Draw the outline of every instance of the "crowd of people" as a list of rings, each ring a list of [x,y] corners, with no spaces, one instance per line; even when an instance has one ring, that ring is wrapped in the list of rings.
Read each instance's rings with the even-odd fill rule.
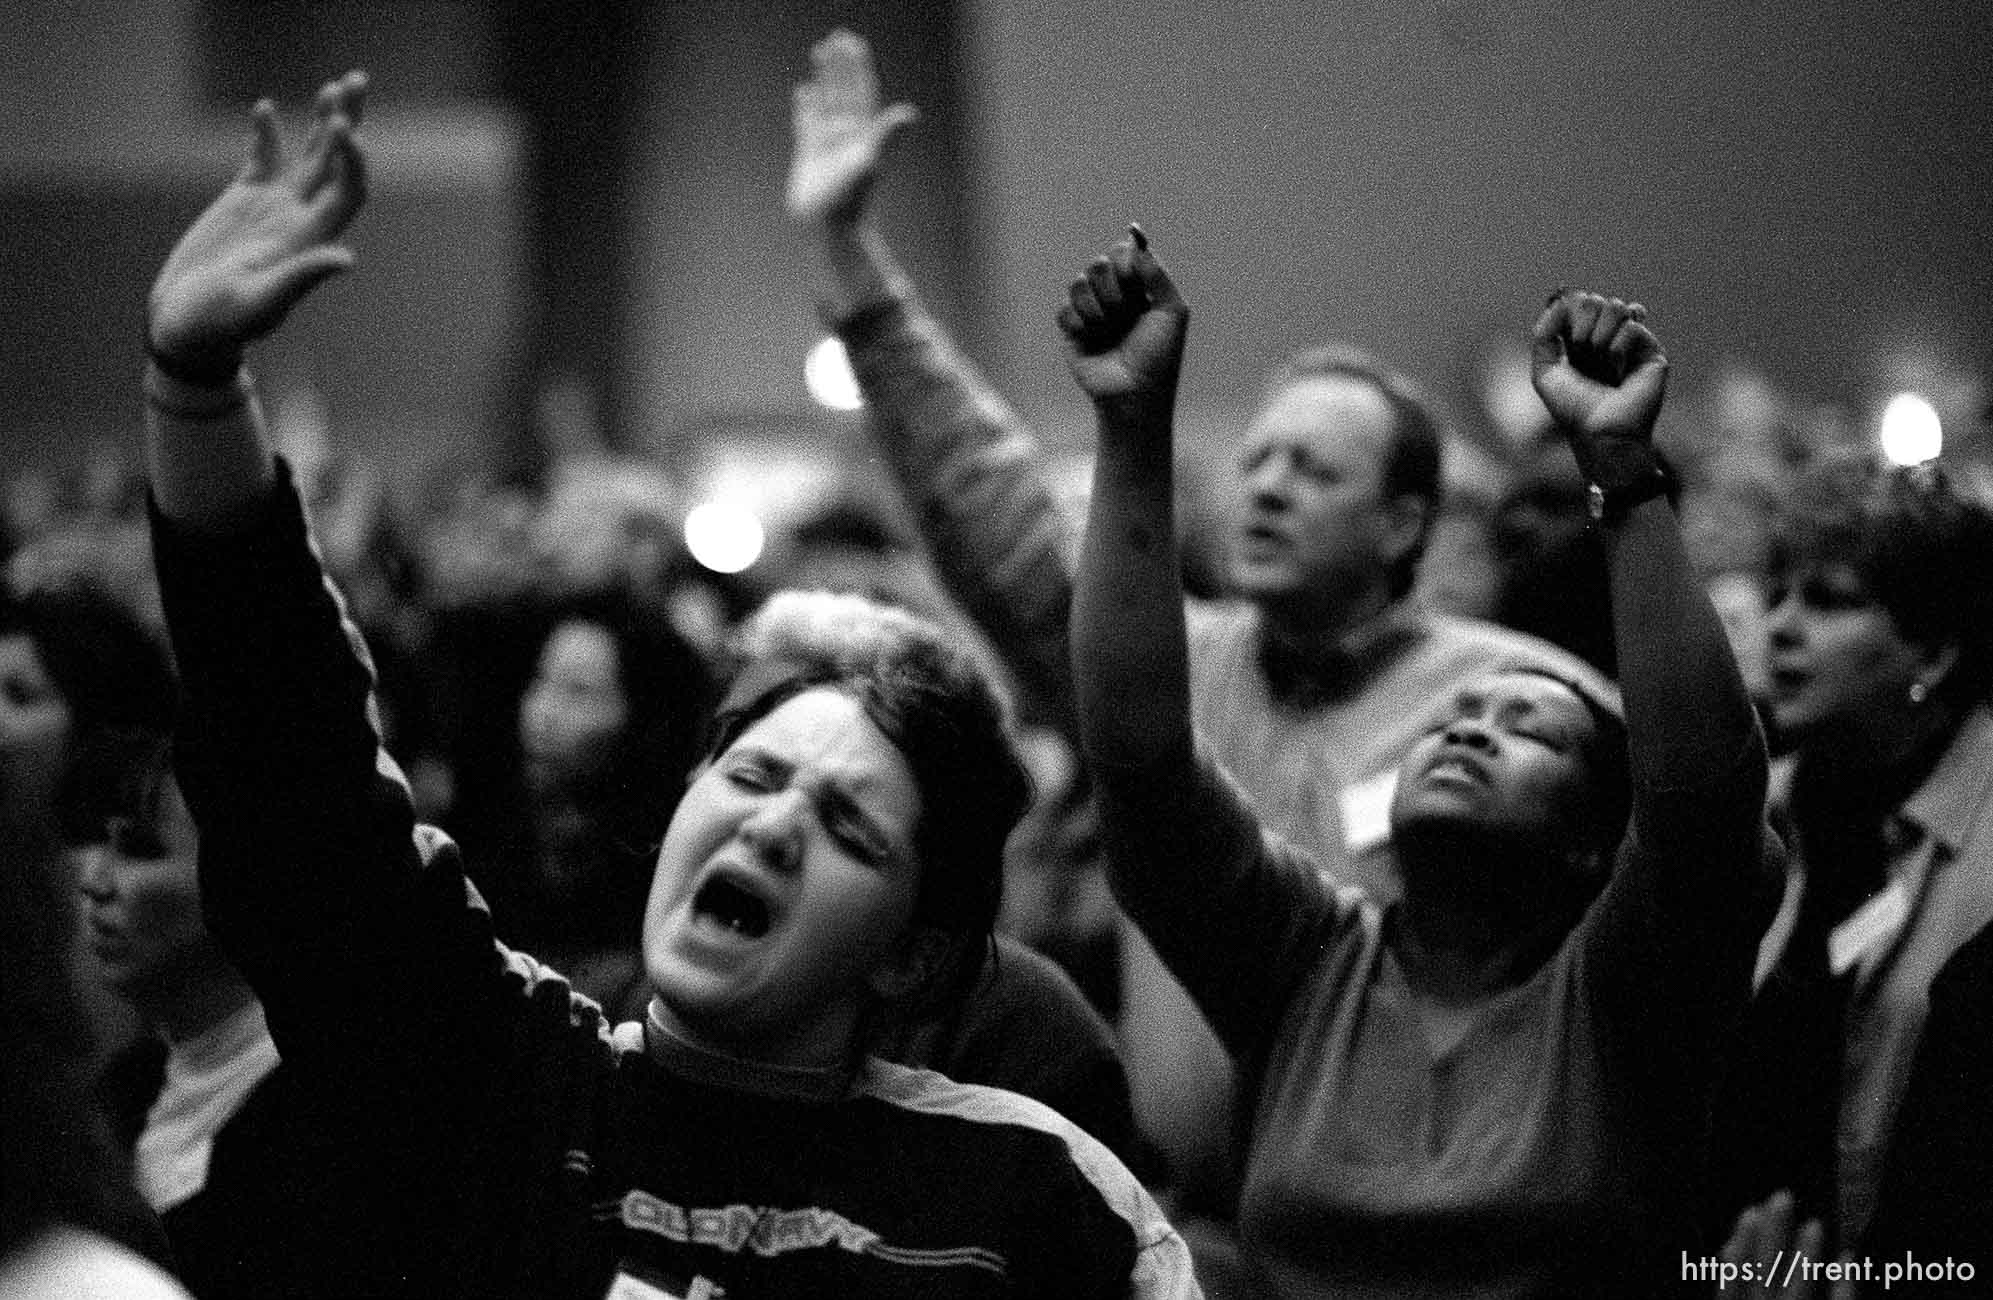
[[[1098,435],[1084,520],[1069,513],[1040,442],[921,303],[869,201],[913,108],[885,100],[861,37],[832,32],[795,93],[787,211],[822,267],[818,309],[845,344],[908,524],[844,503],[803,524],[781,573],[744,582],[700,574],[674,541],[669,482],[641,463],[570,464],[547,490],[471,485],[428,515],[399,515],[363,467],[288,455],[260,408],[248,352],[354,259],[340,239],[367,202],[363,73],[325,84],[297,141],[258,103],[245,164],[171,251],[146,300],[143,472],[102,462],[67,503],[25,473],[8,485],[0,614],[0,834],[8,943],[3,1294],[30,1296],[1593,1296],[1710,1291],[1849,1297],[1883,1286],[1886,1263],[1923,1260],[1917,1294],[1973,1294],[1993,1255],[1985,1022],[1993,1006],[1993,506],[1966,465],[1892,466],[1860,447],[1805,445],[1744,476],[1709,439],[1657,443],[1670,378],[1664,326],[1636,301],[1578,289],[1517,307],[1541,423],[1484,482],[1463,484],[1463,439],[1424,385],[1356,346],[1322,345],[1276,366],[1214,492],[1227,503],[1221,559],[1189,557],[1174,409],[1197,289],[1177,284],[1140,226],[1083,265],[1055,322]]]

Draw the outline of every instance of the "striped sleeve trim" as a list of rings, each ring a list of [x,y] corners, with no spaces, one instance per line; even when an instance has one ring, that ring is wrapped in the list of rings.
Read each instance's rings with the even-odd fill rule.
[[[973,1123],[1027,1127],[1061,1139],[1073,1164],[1110,1209],[1128,1225],[1136,1243],[1136,1260],[1130,1282],[1130,1296],[1186,1300],[1203,1296],[1194,1276],[1189,1248],[1164,1215],[1159,1205],[1122,1162],[1097,1140],[1044,1103],[1002,1089],[956,1082],[931,1071],[914,1069],[873,1058],[854,1083],[854,1095],[865,1096],[918,1113],[950,1117]]]

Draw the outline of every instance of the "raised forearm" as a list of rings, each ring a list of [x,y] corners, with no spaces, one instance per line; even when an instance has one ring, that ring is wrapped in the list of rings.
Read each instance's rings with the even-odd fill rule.
[[[911,296],[911,284],[881,233],[868,216],[855,219],[823,221],[814,228],[822,276],[819,288],[820,307],[833,319],[842,319],[869,305]]]
[[[145,429],[152,490],[162,516],[183,528],[204,533],[225,532],[269,496],[274,477],[256,392],[243,372],[223,388],[191,384],[173,379],[148,362],[145,378]]]
[[[1622,690],[1630,737],[1636,808],[1642,791],[1682,790],[1707,781],[1713,773],[1733,774],[1734,763],[1749,745],[1758,749],[1745,774],[1762,790],[1765,767],[1754,710],[1718,616],[1693,572],[1674,512],[1664,500],[1653,500],[1636,507],[1605,535]]]
[[[1173,752],[1188,758],[1190,722],[1186,640],[1173,506],[1172,444],[1168,414],[1153,414],[1142,420],[1102,416],[1098,459],[1074,603],[1073,657],[1083,749],[1104,779],[1116,770],[1146,769]]]
[[[888,297],[870,297],[855,315],[839,317],[839,330],[865,395],[873,437],[910,503],[948,592],[990,637],[1018,677],[1069,731],[1072,698],[1068,636],[1077,528],[1058,505],[1044,471],[1044,448],[948,337],[904,281],[889,271],[882,280]]]

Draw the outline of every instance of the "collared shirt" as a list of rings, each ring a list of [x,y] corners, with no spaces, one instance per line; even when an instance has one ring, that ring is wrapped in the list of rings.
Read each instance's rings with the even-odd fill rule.
[[[1886,895],[1901,900],[1884,908],[1902,913],[1896,925],[1878,924],[1845,940],[1853,978],[1843,1046],[1842,1089],[1838,1128],[1839,1210],[1844,1241],[1857,1240],[1873,1215],[1887,1149],[1927,1015],[1930,985],[1945,962],[1993,918],[1993,712],[1974,710],[1932,773],[1891,818],[1884,835],[1888,851]]]
[[[134,1149],[134,1177],[139,1191],[155,1210],[166,1211],[195,1197],[206,1187],[215,1138],[247,1101],[251,1093],[278,1064],[278,1053],[267,1028],[262,1005],[255,1000],[201,1033],[169,1046],[163,1083]]]

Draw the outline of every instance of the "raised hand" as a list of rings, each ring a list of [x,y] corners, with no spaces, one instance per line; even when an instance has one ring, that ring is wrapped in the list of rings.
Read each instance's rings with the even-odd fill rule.
[[[161,367],[177,377],[225,383],[232,376],[245,345],[275,328],[295,304],[322,281],[353,266],[352,250],[334,243],[365,201],[365,162],[355,136],[368,83],[364,72],[354,71],[321,87],[314,104],[312,124],[299,154],[287,157],[271,101],[261,100],[253,110],[254,134],[249,156],[239,175],[182,236],[153,284],[148,305],[148,349]]]
[[[914,106],[901,102],[882,109],[870,49],[860,36],[840,27],[811,49],[812,75],[795,87],[793,95],[793,151],[787,187],[787,209],[794,220],[810,223],[855,221],[877,176],[882,155],[896,133],[919,117]]]
[[[1825,1256],[1826,1235],[1818,1218],[1797,1222],[1791,1193],[1782,1190],[1765,1201],[1742,1212],[1718,1258],[1727,1270],[1717,1294],[1755,1300],[1777,1297],[1787,1300],[1854,1300],[1859,1291],[1855,1282],[1846,1279],[1857,1274],[1846,1255],[1837,1261]],[[1820,1268],[1831,1263],[1841,1266],[1832,1270]]]
[[[1167,412],[1174,401],[1189,311],[1172,280],[1151,251],[1139,227],[1130,226],[1130,234],[1075,279],[1056,317],[1072,348],[1070,363],[1074,376],[1088,396],[1102,407],[1149,406]]]
[[[1532,381],[1561,430],[1570,438],[1581,465],[1596,482],[1602,476],[1593,470],[1638,461],[1650,463],[1653,428],[1664,399],[1668,364],[1657,339],[1646,327],[1643,306],[1589,292],[1559,291],[1535,323],[1532,340]]]

